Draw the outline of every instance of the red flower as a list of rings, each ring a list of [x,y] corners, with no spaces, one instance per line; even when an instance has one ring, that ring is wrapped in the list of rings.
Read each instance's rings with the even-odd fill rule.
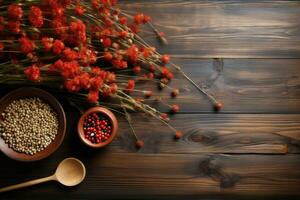
[[[111,89],[110,87],[106,87],[102,89],[102,96],[104,97],[108,97],[112,94]]]
[[[31,66],[26,68],[24,71],[24,73],[29,80],[34,81],[40,81],[40,70],[35,64]]]
[[[85,10],[82,6],[78,5],[74,8],[76,9],[74,10],[77,15],[82,16],[84,14]]]
[[[225,105],[221,102],[216,102],[214,105],[214,110],[216,111],[220,111],[224,106]]]
[[[130,48],[127,49],[127,54],[129,58],[132,62],[136,62],[138,58],[138,47],[137,49],[136,45],[133,44]]]
[[[171,96],[174,98],[179,95],[179,90],[177,89],[173,89],[172,93],[171,91]]]
[[[65,84],[64,84],[66,88],[69,92],[76,92],[80,90],[80,80],[78,79],[72,79],[65,81]]]
[[[164,55],[161,57],[161,61],[165,64],[167,64],[170,60],[170,56],[165,54],[166,55]]]
[[[1,41],[0,43],[0,52],[2,52],[4,48],[4,45]]]
[[[113,21],[108,18],[107,17],[104,21],[104,22],[107,27],[111,27],[113,25]]]
[[[21,52],[25,54],[31,53],[33,52],[35,47],[35,43],[28,38],[24,36],[23,37],[19,39],[20,47]]]
[[[16,34],[18,34],[20,31],[20,22],[18,21],[9,21],[8,24],[8,29],[12,32]]]
[[[124,31],[120,31],[119,33],[119,37],[123,38],[123,39],[128,37],[128,32],[123,30]]]
[[[99,67],[95,66],[94,66],[91,71],[93,75],[97,76],[103,73],[102,72],[102,71]]]
[[[53,68],[59,71],[63,70],[64,64],[64,62],[60,59],[58,60],[54,63]]]
[[[90,77],[89,73],[83,73],[79,76],[80,82],[81,87],[85,89],[89,89],[91,86],[90,81]]]
[[[53,43],[53,38],[43,37],[41,40],[42,45],[44,46],[44,50],[47,52],[51,50]]]
[[[78,58],[78,56],[77,52],[70,49],[71,48],[67,48],[63,50],[63,54],[66,61],[70,61],[74,60]]]
[[[107,48],[111,46],[112,43],[110,38],[104,38],[102,41],[103,47]]]
[[[118,69],[126,69],[128,66],[127,62],[124,60],[117,58],[119,59],[113,59],[111,62],[114,67]]]
[[[94,90],[99,90],[103,83],[103,79],[101,77],[97,76],[91,79],[90,80],[91,84],[91,88]]]
[[[131,92],[134,90],[135,86],[135,81],[133,80],[128,80],[128,83],[126,88],[126,92],[130,93]]]
[[[97,58],[95,51],[92,50],[85,47],[83,48],[81,48],[78,54],[78,56],[80,60],[82,65],[86,66],[90,64],[94,64],[96,62]]]
[[[139,13],[134,16],[134,21],[136,24],[140,24],[143,23],[144,15],[141,13]]]
[[[54,35],[55,34],[59,36],[65,36],[66,32],[67,29],[63,27],[67,26],[66,25],[64,21],[63,22],[63,18],[59,17],[58,17],[54,19],[53,19],[51,23],[51,27],[53,28]]]
[[[55,7],[53,7],[51,12],[53,16],[59,18],[63,16],[64,15],[64,11],[65,11],[63,7],[57,6]]]
[[[77,61],[73,61],[69,62],[64,62],[61,72],[61,74],[65,79],[68,78],[74,78],[76,76],[80,73],[80,69],[79,65]]]
[[[155,66],[154,65],[150,65],[149,67],[149,71],[152,72],[156,71],[155,70]]]
[[[152,49],[148,48],[144,48],[142,49],[141,50],[142,54],[143,52],[143,57],[146,58],[147,58],[152,55],[153,51]]]
[[[177,140],[181,138],[183,135],[181,131],[176,131],[174,138]]]
[[[55,40],[53,44],[53,48],[52,49],[53,53],[57,55],[60,54],[65,47],[64,43],[63,42],[59,40]]]
[[[23,15],[23,11],[21,7],[15,4],[12,4],[8,6],[8,10],[7,8],[9,18],[15,20],[19,20],[21,19]]]
[[[146,74],[144,74],[144,76],[145,78],[152,79],[154,78],[154,73],[150,72]]]
[[[98,0],[91,0],[91,2],[93,9],[97,10],[98,9],[100,5],[100,1]]]
[[[168,121],[169,119],[168,115],[165,113],[161,113],[160,116],[161,119]]]
[[[166,79],[172,80],[173,78],[173,73],[166,67],[162,67],[161,70],[161,74],[163,78],[168,78]]]
[[[43,24],[43,17],[42,12],[40,8],[36,6],[31,6],[29,14],[29,20],[32,25],[36,27],[41,27]]]
[[[89,102],[94,103],[98,101],[99,97],[99,91],[97,90],[90,90],[88,94],[87,99]]]
[[[153,92],[149,90],[148,91],[144,91],[145,97],[148,98],[152,96],[153,94]]]
[[[118,87],[116,83],[112,83],[110,86],[110,88],[112,93],[116,93],[118,89]]]
[[[135,143],[136,148],[140,149],[141,148],[144,146],[144,141],[142,140],[137,140]]]
[[[78,21],[70,23],[70,27],[69,30],[70,34],[67,39],[67,41],[73,45],[78,45],[86,42],[86,27],[84,23],[78,20]]]
[[[141,72],[141,67],[140,66],[136,66],[134,67],[133,68],[133,72],[137,74]]]
[[[123,25],[126,25],[127,23],[127,18],[125,17],[120,17],[119,19],[119,23]]]
[[[151,17],[147,15],[144,15],[143,22],[144,23],[149,23],[147,22],[151,21]]]
[[[173,113],[177,113],[179,110],[179,105],[175,104],[171,106],[171,109]]]
[[[104,60],[108,61],[112,60],[113,56],[110,52],[105,52],[103,56]]]
[[[107,73],[105,79],[106,77],[106,81],[107,83],[111,83],[115,82],[116,78],[116,76],[113,72],[109,72]]]

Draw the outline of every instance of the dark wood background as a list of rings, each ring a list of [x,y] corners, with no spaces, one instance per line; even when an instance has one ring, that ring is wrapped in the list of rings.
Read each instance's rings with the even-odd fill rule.
[[[175,100],[167,100],[171,103],[177,102],[181,105],[181,112],[173,117],[173,124],[186,133],[179,142],[172,141],[172,133],[166,127],[151,119],[141,118],[140,114],[134,115],[136,130],[145,141],[145,147],[137,152],[133,145],[134,140],[123,117],[118,118],[121,126],[118,137],[109,147],[101,150],[90,150],[79,142],[75,128],[79,113],[64,102],[63,98],[58,95],[66,110],[69,124],[66,138],[60,149],[47,159],[32,163],[15,162],[0,154],[0,187],[39,177],[47,176],[54,172],[57,164],[63,159],[70,156],[79,158],[85,163],[87,170],[86,180],[80,185],[74,188],[65,188],[55,183],[49,183],[0,195],[0,199],[130,199],[157,198],[166,199],[181,198],[222,199],[245,198],[300,199],[300,193],[300,1],[201,1],[195,0],[185,1],[181,0],[167,1],[151,0],[137,1],[120,1],[124,9],[141,11],[150,14],[160,29],[166,32],[169,42],[169,46],[161,46],[150,36],[145,35],[152,44],[157,44],[160,52],[168,52],[176,58],[175,62],[183,67],[185,72],[225,103],[225,107],[220,114],[213,113],[210,103],[178,74],[171,85],[179,87],[182,95]],[[1,96],[9,90],[1,88]],[[167,92],[160,94],[167,97]]]

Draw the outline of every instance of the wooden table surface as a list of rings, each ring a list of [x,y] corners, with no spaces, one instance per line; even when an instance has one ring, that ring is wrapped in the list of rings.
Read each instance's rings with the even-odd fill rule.
[[[170,99],[170,103],[179,103],[182,109],[180,113],[172,117],[174,126],[186,133],[180,141],[174,142],[170,130],[156,121],[137,114],[133,115],[134,125],[141,138],[145,139],[145,147],[138,151],[133,146],[134,139],[124,119],[119,116],[120,128],[117,139],[107,148],[100,150],[91,150],[80,143],[75,129],[79,113],[64,102],[63,98],[58,95],[58,99],[63,103],[67,114],[68,125],[67,136],[58,151],[44,160],[32,163],[15,162],[0,154],[0,187],[49,175],[54,172],[57,164],[66,157],[77,157],[85,163],[88,175],[82,184],[74,188],[65,188],[55,183],[49,183],[0,195],[0,199],[129,199],[157,198],[166,199],[180,198],[184,199],[193,198],[209,199],[256,198],[300,199],[300,193],[300,1],[201,1],[195,0],[185,1],[181,0],[165,1],[154,0],[134,1],[122,1],[123,9],[142,11],[152,16],[153,20],[159,24],[159,29],[166,32],[169,42],[168,46],[161,46],[150,36],[144,35],[153,44],[157,45],[160,52],[168,52],[175,57],[174,61],[183,67],[184,71],[198,83],[225,103],[225,108],[218,114],[213,112],[207,99],[197,92],[198,91],[178,74],[171,85],[180,87],[181,96],[174,100]],[[1,88],[1,96],[9,90]],[[167,107],[159,106],[163,111]],[[169,93],[162,93],[166,97]]]

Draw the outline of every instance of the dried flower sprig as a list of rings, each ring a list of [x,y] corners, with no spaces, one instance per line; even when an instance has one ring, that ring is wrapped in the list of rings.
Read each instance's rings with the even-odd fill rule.
[[[181,138],[183,134],[169,124],[168,114],[161,112],[145,103],[144,99],[150,98],[154,95],[152,90],[136,90],[136,85],[139,81],[154,82],[158,84],[160,88],[167,88],[171,90],[171,97],[175,98],[180,91],[167,85],[174,77],[173,71],[177,71],[202,93],[207,96],[214,106],[215,110],[219,110],[224,106],[188,76],[184,72],[181,67],[171,62],[169,54],[161,55],[139,35],[142,24],[147,24],[162,43],[167,44],[166,36],[156,28],[148,15],[141,13],[133,15],[120,9],[116,0],[93,0],[89,1],[61,0],[32,0],[28,1],[0,2],[0,83],[23,83],[29,81],[39,84],[43,84],[55,88],[64,88],[75,96],[86,97],[89,102],[107,106],[116,111],[124,114],[137,140],[136,147],[143,147],[143,140],[138,139],[131,122],[129,111],[141,111],[155,118],[168,126],[174,133],[175,140]],[[103,98],[117,99],[117,103],[103,103]],[[173,113],[179,112],[179,105],[169,105]],[[139,92],[140,96],[136,97],[132,94]],[[75,97],[69,100],[79,101]]]

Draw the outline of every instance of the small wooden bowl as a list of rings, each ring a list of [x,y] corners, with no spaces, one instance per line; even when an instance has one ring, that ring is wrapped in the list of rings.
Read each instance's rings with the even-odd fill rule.
[[[105,108],[101,107],[93,107],[89,109],[79,118],[77,129],[78,130],[78,134],[82,142],[88,146],[94,148],[100,148],[105,146],[112,142],[112,141],[116,136],[116,135],[118,128],[118,123],[116,118],[114,114],[109,110]],[[99,113],[107,117],[110,121],[112,127],[112,131],[110,136],[106,141],[95,144],[85,138],[84,130],[83,129],[84,120],[90,113]]]
[[[63,109],[59,102],[56,99],[56,98],[44,90],[32,87],[24,87],[12,91],[7,94],[1,98],[0,103],[0,113],[2,113],[5,109],[11,102],[15,100],[27,98],[38,97],[46,103],[50,105],[53,110],[57,113],[59,125],[58,128],[58,132],[54,140],[43,150],[33,155],[28,155],[24,153],[19,153],[8,147],[8,146],[0,136],[0,150],[6,155],[11,158],[15,160],[22,161],[36,161],[45,158],[57,150],[61,144],[64,138],[66,130],[66,117]],[[0,120],[2,120],[1,118],[0,116]]]

